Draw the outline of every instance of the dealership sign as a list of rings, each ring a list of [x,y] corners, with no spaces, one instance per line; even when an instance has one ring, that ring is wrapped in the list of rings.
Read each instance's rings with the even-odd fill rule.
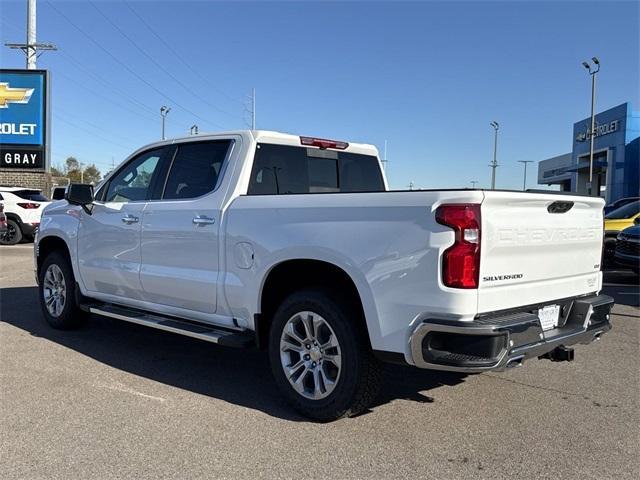
[[[609,134],[617,131],[619,127],[619,120],[615,120],[613,121],[596,125],[594,138]],[[585,132],[579,132],[576,137],[576,142],[583,142],[590,138],[591,130],[589,127]]]
[[[0,73],[0,168],[13,168],[44,169],[46,165],[47,137],[47,72],[40,70],[24,70],[2,69]]]

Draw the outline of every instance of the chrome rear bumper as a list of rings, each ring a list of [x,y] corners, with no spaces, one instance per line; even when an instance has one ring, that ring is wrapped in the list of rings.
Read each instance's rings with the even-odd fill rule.
[[[544,332],[536,311],[544,305],[525,307],[519,311],[499,312],[482,316],[470,322],[458,322],[426,318],[415,330],[409,339],[413,364],[420,368],[461,372],[478,372],[504,369],[513,366],[519,366],[527,359],[536,357],[559,358],[548,354],[556,349],[576,344],[589,344],[611,329],[610,312],[614,299],[605,295],[594,295],[548,303],[561,305],[561,314],[558,327]]]

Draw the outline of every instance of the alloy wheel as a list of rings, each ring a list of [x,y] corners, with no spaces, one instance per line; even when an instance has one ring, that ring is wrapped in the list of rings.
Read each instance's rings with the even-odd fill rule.
[[[43,297],[46,308],[50,315],[57,318],[62,314],[66,302],[67,294],[65,281],[63,273],[59,266],[56,264],[51,264],[47,269],[44,276],[43,287]]]
[[[326,320],[318,314],[310,311],[303,311],[295,314],[285,324],[281,334],[280,345],[280,353],[281,365],[285,375],[291,385],[297,393],[308,399],[317,400],[325,398],[333,392],[338,383],[341,372],[342,362],[341,348],[337,337],[334,331]]]

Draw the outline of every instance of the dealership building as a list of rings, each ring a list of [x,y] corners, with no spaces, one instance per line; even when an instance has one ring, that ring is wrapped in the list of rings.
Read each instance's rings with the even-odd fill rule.
[[[595,115],[595,125],[593,167],[593,192],[599,192],[608,204],[620,198],[640,195],[640,112],[633,112],[630,103],[625,103]],[[587,194],[588,190],[590,163],[590,137],[591,117],[576,122],[573,127],[572,151],[538,162],[538,183],[542,185],[559,185],[561,191],[576,192],[580,194]]]

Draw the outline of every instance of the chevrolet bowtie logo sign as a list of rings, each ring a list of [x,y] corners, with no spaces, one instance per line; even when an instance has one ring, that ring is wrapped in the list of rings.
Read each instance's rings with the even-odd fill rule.
[[[0,108],[7,108],[9,103],[27,104],[33,93],[34,89],[32,88],[15,88],[9,87],[9,84],[0,82]]]

